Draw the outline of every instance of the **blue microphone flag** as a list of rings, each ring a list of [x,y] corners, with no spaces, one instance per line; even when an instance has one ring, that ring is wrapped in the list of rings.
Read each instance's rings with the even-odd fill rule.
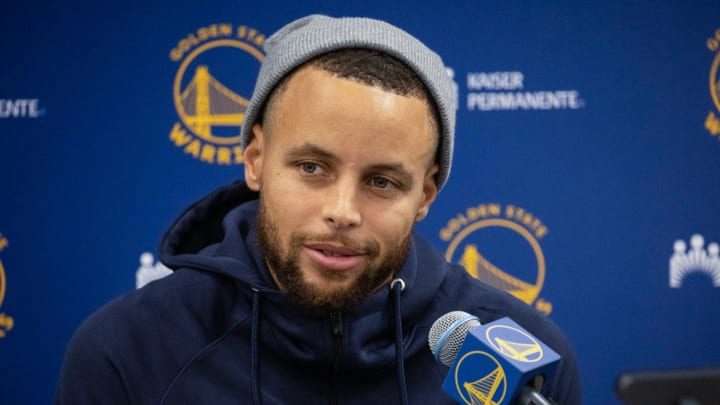
[[[506,317],[470,330],[453,363],[443,385],[443,390],[461,404],[504,405],[512,404],[524,387],[539,375],[551,376],[560,358],[559,355],[511,319]]]

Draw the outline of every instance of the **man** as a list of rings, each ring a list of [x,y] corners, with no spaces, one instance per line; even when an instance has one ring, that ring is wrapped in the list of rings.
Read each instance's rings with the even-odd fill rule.
[[[440,58],[408,34],[381,21],[310,16],[289,24],[266,41],[266,55],[242,130],[246,180],[223,188],[190,207],[169,230],[160,247],[160,260],[175,270],[173,274],[111,303],[86,320],[70,343],[56,397],[56,404],[116,403],[121,404],[361,404],[376,403],[449,404],[454,402],[440,388],[448,369],[436,362],[427,346],[428,329],[437,318],[454,309],[474,313],[483,323],[508,315],[564,356],[554,379],[547,384],[546,392],[561,404],[579,405],[579,383],[574,357],[559,328],[525,304],[470,277],[461,267],[445,263],[443,256],[412,233],[414,224],[423,218],[449,175],[454,135],[455,93]]]

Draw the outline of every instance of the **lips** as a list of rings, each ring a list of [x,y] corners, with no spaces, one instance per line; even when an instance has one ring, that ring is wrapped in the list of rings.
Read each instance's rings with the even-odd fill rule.
[[[354,249],[342,246],[336,246],[329,244],[311,244],[303,246],[310,259],[322,267],[333,270],[342,271],[348,270],[357,266],[362,262],[364,255],[363,253]]]

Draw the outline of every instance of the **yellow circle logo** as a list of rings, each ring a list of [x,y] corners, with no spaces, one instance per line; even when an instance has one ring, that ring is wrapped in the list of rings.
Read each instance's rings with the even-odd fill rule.
[[[490,327],[486,331],[486,338],[490,345],[499,353],[510,359],[525,363],[531,363],[539,361],[543,358],[543,350],[539,343],[535,338],[521,330],[505,325],[495,325]]]
[[[474,277],[485,283],[507,292],[526,303],[535,305],[538,310],[547,314],[551,313],[552,305],[548,302],[538,298],[545,281],[546,271],[546,262],[539,240],[548,233],[547,227],[536,217],[525,209],[512,205],[482,204],[470,208],[450,220],[440,233],[441,239],[449,242],[445,256],[447,261],[460,264]]]
[[[4,313],[0,313],[0,338],[5,337],[7,332],[11,330],[14,326],[14,319]],[[5,297],[6,291],[6,279],[5,270],[2,261],[0,261],[0,308],[1,308]],[[8,240],[0,233],[0,252],[4,250],[8,245]]]
[[[715,31],[714,36],[707,39],[707,46],[710,51],[716,53],[715,57],[711,65],[709,80],[710,93],[715,107],[718,112],[720,112],[720,76],[718,76],[720,64],[720,29]],[[705,127],[712,136],[716,136],[720,135],[720,118],[716,115],[714,111],[710,111],[705,120]]]
[[[224,165],[239,164],[243,163],[240,142],[240,131],[259,68],[264,58],[262,47],[265,37],[256,30],[245,26],[234,27],[230,24],[217,24],[202,28],[182,39],[170,53],[170,59],[180,63],[173,84],[173,102],[180,121],[176,123],[170,133],[170,140],[187,154],[203,162]]]
[[[457,392],[465,403],[471,405],[479,404],[486,405],[497,405],[502,403],[506,396],[507,382],[505,371],[497,360],[489,353],[482,351],[470,351],[461,357],[456,366],[454,375]],[[478,370],[487,370],[486,375],[477,375]]]
[[[720,52],[717,52],[720,48],[720,28],[715,33],[714,37],[708,39],[707,43],[708,49],[716,53],[715,57],[711,66],[709,81],[711,95],[714,103],[717,110],[720,111],[720,77],[718,77],[718,69],[720,65]]]

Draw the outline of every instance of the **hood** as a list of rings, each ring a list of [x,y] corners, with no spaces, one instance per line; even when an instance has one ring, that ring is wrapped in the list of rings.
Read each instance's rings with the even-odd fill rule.
[[[255,218],[258,194],[247,187],[244,182],[238,181],[217,190],[187,208],[175,221],[162,238],[158,251],[158,259],[173,271],[182,268],[217,273],[231,277],[253,288],[269,289],[273,284],[266,271],[247,271],[247,269],[265,269],[259,253],[248,247],[257,246],[254,236]]]

